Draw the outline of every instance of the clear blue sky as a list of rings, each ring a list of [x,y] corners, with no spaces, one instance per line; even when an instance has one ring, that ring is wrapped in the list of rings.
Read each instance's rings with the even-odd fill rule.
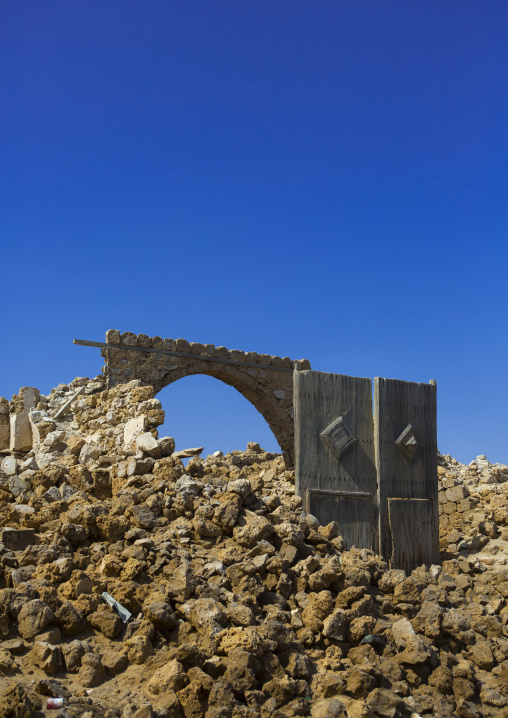
[[[438,447],[467,463],[479,453],[508,464],[508,293],[507,288],[508,6],[506,2],[449,1],[249,0],[80,0],[1,2],[1,338],[0,394],[9,397],[25,384],[45,391],[78,375],[96,376],[103,364],[98,350],[72,346],[72,338],[102,340],[108,327],[311,360],[314,370],[421,381],[438,380]],[[167,413],[165,429],[181,447],[205,444],[206,450],[242,448],[253,439],[276,451],[277,446],[262,418],[235,390],[207,377],[192,377],[165,389],[160,395]]]

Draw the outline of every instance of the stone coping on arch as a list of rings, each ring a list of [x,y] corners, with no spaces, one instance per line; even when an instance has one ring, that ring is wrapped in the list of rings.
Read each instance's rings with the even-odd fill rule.
[[[196,342],[190,342],[182,338],[177,339],[163,338],[158,336],[152,337],[145,334],[135,334],[131,332],[120,333],[119,330],[111,329],[106,332],[106,344],[126,348],[142,348],[163,351],[180,354],[194,355],[221,361],[278,367],[291,370],[296,369],[307,370],[312,368],[308,359],[293,360],[288,357],[281,357],[274,355],[258,353],[253,351],[247,352],[236,349],[230,349],[212,344],[204,344]],[[103,346],[98,342],[93,344]],[[76,343],[83,343],[75,339]]]

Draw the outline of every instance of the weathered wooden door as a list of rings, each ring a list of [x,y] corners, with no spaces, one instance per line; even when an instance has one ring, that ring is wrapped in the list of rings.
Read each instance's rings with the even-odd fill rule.
[[[379,492],[379,530],[381,555],[390,562],[392,568],[403,568],[408,573],[421,564],[431,564],[439,559],[438,534],[439,528],[437,470],[436,402],[436,384],[411,383],[398,380],[375,378],[374,391],[374,417],[376,460]]]
[[[295,449],[296,493],[302,497],[305,510],[315,515],[323,526],[333,520],[338,523],[347,548],[354,546],[378,551],[378,529],[377,484],[374,453],[371,379],[310,371],[294,372]]]

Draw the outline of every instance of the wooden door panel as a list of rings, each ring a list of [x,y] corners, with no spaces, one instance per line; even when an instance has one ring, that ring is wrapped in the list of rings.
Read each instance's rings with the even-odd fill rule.
[[[344,496],[338,495],[323,495],[320,491],[308,492],[308,512],[319,518],[320,522],[324,525],[334,520],[338,523],[341,535],[344,540],[346,549],[350,549],[354,546],[358,548],[371,548],[375,545],[377,537],[377,508],[373,502],[372,494],[367,494],[356,497],[352,494]]]
[[[411,533],[411,522],[416,516],[422,519],[418,539],[422,544],[423,553],[431,563],[438,561],[438,506],[436,404],[436,384],[415,383],[389,379],[375,378],[374,389],[374,431],[379,493],[378,501],[380,522],[379,531],[381,553],[386,560],[390,560],[393,568],[409,566],[409,554],[414,556],[412,568],[423,563],[415,547],[407,554],[401,550],[400,536]],[[389,503],[398,499],[421,499],[430,501],[431,509],[428,504],[405,503],[393,505],[398,517],[398,522],[391,521]],[[398,532],[396,541],[393,534],[394,529]],[[426,512],[425,517],[417,512]],[[398,561],[402,561],[405,566],[399,565]],[[404,506],[408,513],[404,514]]]
[[[391,566],[405,570],[408,575],[415,568],[424,564],[428,566],[436,561],[435,549],[433,542],[434,513],[433,502],[429,499],[412,499],[388,498],[388,505],[389,520],[392,542],[392,549]]]
[[[296,492],[302,497],[309,512],[315,514],[322,525],[336,520],[347,545],[378,550],[377,483],[374,454],[371,380],[313,371],[296,371],[294,378]]]

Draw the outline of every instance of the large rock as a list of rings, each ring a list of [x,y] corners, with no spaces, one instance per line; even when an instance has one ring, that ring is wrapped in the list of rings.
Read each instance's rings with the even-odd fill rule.
[[[272,535],[274,531],[274,527],[267,519],[263,517],[248,511],[244,519],[239,520],[237,525],[233,531],[233,536],[236,542],[242,546],[247,547],[251,547],[260,541],[266,539]]]
[[[182,610],[190,622],[198,632],[203,635],[213,635],[220,632],[223,628],[226,622],[226,617],[220,606],[211,598],[200,599],[189,601],[182,606]]]
[[[31,718],[35,711],[41,707],[41,701],[36,695],[21,685],[17,679],[11,683],[7,684],[0,695],[0,718]]]
[[[103,609],[99,609],[88,616],[88,620],[91,625],[98,630],[105,636],[111,639],[115,638],[122,632],[122,622],[118,615],[114,614],[111,610]]]
[[[143,452],[155,459],[161,457],[161,449],[157,441],[151,432],[144,432],[137,437],[135,441],[136,446],[137,450]]]
[[[105,673],[101,658],[98,654],[90,652],[83,655],[81,659],[81,666],[78,672],[77,680],[86,688],[92,688],[99,684],[104,677]]]
[[[6,456],[1,462],[1,469],[6,475],[11,477],[16,475],[18,470],[18,463],[17,459],[13,456]]]
[[[186,686],[189,681],[182,664],[176,660],[169,660],[163,667],[156,671],[148,683],[148,691],[153,694],[157,695],[162,694],[168,691],[172,691],[177,692]]]
[[[18,630],[21,636],[27,640],[33,639],[37,635],[41,633],[50,623],[55,622],[55,616],[49,607],[39,599],[35,599],[23,604],[18,615]]]
[[[32,446],[32,431],[28,413],[22,412],[22,413],[10,415],[10,443],[9,447],[10,451],[29,451]]]
[[[45,671],[49,675],[53,675],[62,667],[62,652],[60,646],[52,645],[46,642],[36,641],[30,654],[30,658],[33,664]]]
[[[141,635],[136,635],[126,641],[125,646],[128,658],[131,663],[139,664],[143,664],[153,652],[151,641],[147,636]]]
[[[81,613],[79,611],[70,601],[65,601],[56,612],[55,617],[55,621],[60,628],[64,636],[71,636],[76,635],[86,630],[87,624]]]
[[[146,616],[154,625],[158,630],[173,630],[178,624],[178,620],[169,603],[164,602],[155,602],[145,607],[144,610]]]
[[[136,440],[139,436],[145,432],[147,424],[147,420],[145,415],[129,419],[124,426],[123,438],[124,448],[128,450],[134,448]]]

